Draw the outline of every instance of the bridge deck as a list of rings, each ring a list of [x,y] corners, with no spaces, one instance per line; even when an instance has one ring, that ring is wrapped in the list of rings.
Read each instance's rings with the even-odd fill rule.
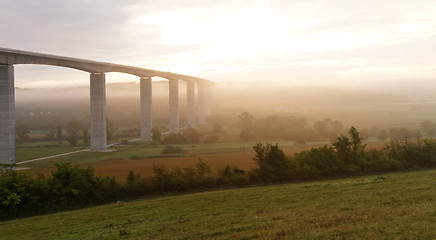
[[[125,65],[102,62],[83,59],[73,58],[48,54],[39,53],[19,50],[4,48],[0,48],[0,64],[6,65],[25,64],[36,64],[58,66],[71,68],[92,73],[100,73],[117,72],[135,75],[141,77],[159,77],[167,79],[190,81],[200,83],[213,84],[213,82],[209,80],[197,77],[181,74],[166,72],[143,68]]]

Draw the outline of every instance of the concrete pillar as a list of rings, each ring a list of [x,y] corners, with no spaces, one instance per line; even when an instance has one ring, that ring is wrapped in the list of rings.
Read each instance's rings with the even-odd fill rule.
[[[206,85],[205,86],[205,91],[204,89],[205,95],[205,115],[211,115],[212,112],[211,112],[214,100],[213,97],[213,89],[212,85],[208,84]]]
[[[200,124],[204,124],[205,122],[206,99],[205,98],[205,87],[203,83],[198,83],[198,123]]]
[[[141,126],[141,140],[146,141],[151,141],[152,119],[152,81],[151,77],[142,77],[140,80],[140,104]]]
[[[15,147],[16,142],[15,135],[15,107],[14,84],[14,67],[11,65],[0,65],[0,164],[16,164],[15,151]]]
[[[195,86],[194,82],[188,81],[187,84],[187,124],[194,128],[195,128]]]
[[[169,130],[170,132],[179,133],[179,113],[178,100],[179,96],[178,91],[178,78],[177,80],[173,79],[170,79],[169,82]]]
[[[91,120],[90,118],[91,126],[91,151],[105,151],[107,148],[107,143],[106,120],[106,102],[105,79],[105,74],[101,73],[91,73],[90,78],[90,90]]]

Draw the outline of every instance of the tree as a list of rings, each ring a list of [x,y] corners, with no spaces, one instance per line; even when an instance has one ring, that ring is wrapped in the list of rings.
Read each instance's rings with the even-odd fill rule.
[[[252,127],[253,115],[247,112],[244,112],[240,114],[239,117],[241,125],[242,131],[245,131],[251,133],[252,129]]]
[[[84,146],[87,146],[89,142],[89,133],[88,128],[83,128],[82,131],[82,139]]]
[[[27,125],[21,123],[17,125],[16,129],[16,133],[21,144],[22,143],[29,139],[29,135],[30,131]]]
[[[160,129],[154,128],[151,130],[152,136],[152,141],[155,142],[160,142],[161,140],[161,132],[158,130]]]
[[[55,136],[56,132],[54,129],[50,129],[48,134],[47,137],[50,138],[48,139],[52,141],[55,140]]]
[[[362,146],[363,148],[365,147],[363,146],[362,145],[362,139],[359,134],[359,133],[356,128],[352,126],[348,132],[351,138],[352,142],[352,148],[353,152],[357,152],[362,150]]]
[[[107,141],[109,141],[113,140],[114,134],[115,136],[115,130],[116,132],[117,128],[115,128],[113,124],[109,118],[106,118],[106,123],[107,137]]]
[[[332,143],[337,154],[339,159],[345,164],[347,171],[352,172],[358,170],[360,164],[360,160],[364,157],[364,150],[366,146],[362,144],[362,139],[359,135],[359,133],[355,127],[351,127],[348,133],[350,138],[344,136],[338,137],[336,141]]]
[[[239,115],[239,117],[240,121],[242,130],[240,134],[240,139],[244,141],[247,141],[255,139],[255,137],[253,133],[252,132],[252,127],[253,115],[247,112],[244,112]]]
[[[81,127],[81,126],[80,122],[76,120],[72,120],[67,124],[67,128],[66,129],[68,137],[68,141],[72,146],[76,146],[79,138],[79,134]]]
[[[328,118],[321,121],[316,121],[313,128],[317,132],[319,136],[326,138],[333,141],[339,135],[342,130],[342,123],[339,121]]]
[[[225,133],[222,125],[218,123],[214,123],[213,126],[213,132],[214,134],[218,134]]]
[[[60,146],[62,143],[62,126],[60,125],[57,126],[56,138],[59,143]]]
[[[434,136],[436,133],[436,128],[434,124],[430,121],[425,121],[421,123],[421,128],[423,131],[427,136]]]
[[[199,141],[200,140],[200,136],[195,128],[193,128],[190,126],[187,127],[187,128],[183,130],[183,134],[186,142],[189,143],[195,143]]]
[[[287,173],[289,165],[288,159],[284,153],[279,147],[278,144],[273,145],[269,144],[264,145],[261,143],[257,143],[253,148],[256,153],[253,159],[259,168],[257,169],[259,176],[262,180],[271,182],[278,181],[282,181],[287,179]]]

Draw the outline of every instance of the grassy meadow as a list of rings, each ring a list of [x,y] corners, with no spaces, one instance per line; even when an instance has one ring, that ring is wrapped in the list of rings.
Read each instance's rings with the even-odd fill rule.
[[[18,163],[23,161],[30,160],[43,157],[46,157],[59,154],[71,152],[84,149],[83,147],[73,147],[68,143],[64,142],[64,143],[60,145],[56,142],[50,141],[38,142],[34,142],[18,143],[16,149],[16,159]]]
[[[413,172],[388,174],[324,181],[233,189],[173,196],[156,196],[134,201],[115,203],[84,209],[9,221],[0,223],[1,238],[6,240],[23,239],[436,239],[435,223],[436,219],[436,188],[433,184],[436,180],[436,170],[426,170]]]

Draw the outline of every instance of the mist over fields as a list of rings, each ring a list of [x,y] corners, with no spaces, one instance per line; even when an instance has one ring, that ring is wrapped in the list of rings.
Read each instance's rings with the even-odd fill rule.
[[[436,116],[436,99],[430,79],[419,79],[415,80],[401,80],[383,81],[383,85],[359,86],[354,88],[343,86],[297,86],[284,83],[256,82],[227,82],[219,83],[214,86],[214,103],[211,116],[207,117],[209,121],[226,125],[237,126],[239,122],[238,115],[242,112],[246,111],[254,115],[254,119],[273,115],[284,116],[293,116],[306,118],[309,126],[318,120],[329,118],[342,121],[344,126],[351,125],[368,128],[375,127],[387,128],[392,127],[418,127],[422,121],[431,120]],[[85,124],[89,122],[89,86],[83,86],[75,88],[58,88],[16,89],[16,109],[17,123],[25,123],[32,129],[52,129],[71,120],[79,120]],[[128,126],[139,126],[139,86],[136,82],[107,84],[107,116],[117,127]],[[168,123],[168,82],[153,82],[153,117],[155,125]],[[179,83],[179,104],[181,125],[185,125],[186,117],[186,86],[184,82]]]

